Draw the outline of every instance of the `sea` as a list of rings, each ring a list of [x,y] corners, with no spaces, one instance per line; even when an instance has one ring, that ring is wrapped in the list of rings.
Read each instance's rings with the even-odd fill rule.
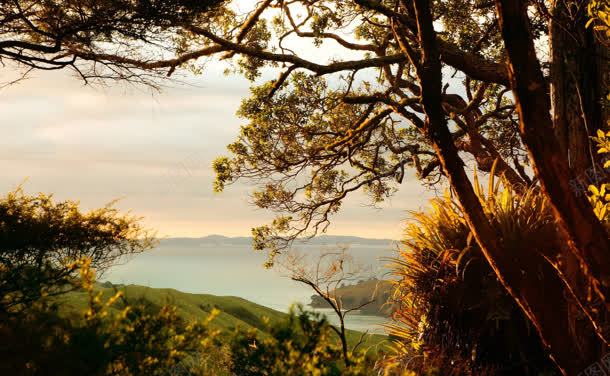
[[[288,272],[277,268],[265,268],[266,254],[252,250],[250,238],[232,238],[220,236],[209,236],[201,238],[176,238],[162,239],[156,247],[146,252],[125,259],[105,272],[99,279],[117,284],[133,284],[159,288],[171,288],[190,293],[199,293],[223,296],[236,296],[286,313],[293,304],[308,305],[314,292],[310,287],[291,280]],[[394,255],[397,243],[386,239],[367,239],[352,237],[325,236],[294,245],[293,251],[315,259],[317,254],[334,251],[344,247],[363,271],[362,278],[383,278],[388,272],[386,266],[388,258]],[[383,325],[389,321],[385,317],[354,312],[347,315],[346,326],[350,329],[380,334],[386,333]],[[327,316],[330,322],[335,324],[339,321],[330,309],[314,309]]]

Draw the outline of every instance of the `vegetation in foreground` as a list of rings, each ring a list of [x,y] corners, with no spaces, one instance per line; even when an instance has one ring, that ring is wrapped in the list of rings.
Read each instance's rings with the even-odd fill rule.
[[[55,202],[48,195],[28,196],[18,189],[0,200],[0,236],[3,240],[0,247],[0,284],[3,294],[0,303],[0,331],[3,341],[0,351],[0,373],[14,375],[40,375],[49,373],[65,375],[159,375],[178,374],[201,375],[366,375],[372,372],[382,336],[375,336],[362,343],[362,333],[347,331],[349,343],[358,343],[361,348],[350,345],[349,360],[344,354],[334,331],[325,319],[297,308],[287,315],[238,298],[184,293],[170,289],[152,289],[139,286],[114,286],[95,283],[95,271],[104,271],[114,258],[143,251],[154,243],[133,217],[125,217],[110,207],[82,214],[75,202]]]
[[[479,250],[497,279],[535,331],[558,372],[567,375],[605,373],[600,359],[608,353],[609,338],[610,264],[606,187],[605,147],[592,154],[591,137],[603,131],[608,114],[607,96],[608,1],[451,0],[260,1],[247,15],[236,12],[231,1],[63,1],[0,1],[1,58],[21,65],[26,75],[36,69],[72,68],[84,81],[112,79],[156,85],[150,77],[169,76],[183,65],[198,71],[201,67],[190,63],[201,57],[214,55],[234,63],[234,70],[255,82],[266,69],[278,69],[277,78],[255,87],[239,113],[250,121],[230,149],[233,156],[216,161],[217,190],[241,178],[253,178],[261,187],[254,195],[256,205],[280,213],[271,224],[254,229],[257,249],[270,249],[271,260],[297,236],[322,232],[349,194],[365,190],[376,204],[391,195],[411,167],[432,186],[447,178],[469,232],[466,245]],[[105,267],[97,250],[129,250],[125,226],[109,223],[106,215],[93,215],[44,227],[45,221],[57,218],[57,211],[48,217],[24,217],[28,233],[9,209],[3,224],[1,300],[2,329],[11,341],[19,340],[11,330],[26,322],[34,332],[19,333],[27,339],[59,334],[35,345],[41,357],[66,345],[87,337],[100,345],[107,372],[138,373],[152,364],[174,364],[185,352],[156,346],[168,341],[179,349],[213,335],[201,327],[183,329],[170,308],[153,313],[126,306],[114,321],[99,319],[107,315],[96,294],[89,294],[89,307],[77,336],[61,335],[73,329],[70,322],[53,320],[56,308],[45,299],[89,282],[87,267]],[[561,242],[559,247],[536,249],[509,248],[496,213],[491,214],[466,173],[464,156],[482,170],[506,179],[516,192],[525,193],[534,186],[547,202]],[[452,312],[437,311],[423,299],[419,306],[427,319],[419,323],[428,347],[441,344],[434,328],[447,324],[433,319]],[[325,41],[337,43],[328,56],[300,56],[282,43],[293,37],[319,46]],[[407,274],[404,291],[435,297],[437,287],[449,287],[432,278],[430,291],[407,285],[418,278]],[[439,253],[461,266],[461,259],[448,249]],[[476,345],[473,364],[486,359]],[[109,333],[107,324],[118,321],[120,329]],[[193,342],[174,335],[173,331],[185,332]],[[37,362],[26,362],[27,370],[37,370]],[[446,71],[463,82],[447,81]],[[481,269],[482,281],[494,281]],[[56,322],[38,333],[34,328]],[[462,322],[448,323],[464,330]],[[141,238],[131,238],[137,249]],[[59,208],[62,219],[71,216]],[[402,299],[407,305],[419,299]],[[173,324],[147,326],[161,321]],[[81,219],[91,227],[80,228]],[[592,196],[584,194],[590,184]]]
[[[545,348],[526,317],[498,280],[492,269],[485,260],[466,223],[462,207],[448,194],[432,201],[431,211],[413,213],[413,220],[406,229],[403,249],[392,262],[392,273],[396,281],[393,300],[397,307],[394,316],[396,323],[388,326],[395,345],[394,357],[387,360],[388,366],[404,369],[405,365],[420,374],[436,369],[447,375],[556,375],[556,368],[547,355]],[[490,222],[503,240],[504,249],[517,257],[523,253],[533,255],[546,249],[561,246],[557,233],[557,226],[552,217],[548,203],[536,188],[517,194],[499,181],[489,180],[487,191],[478,182],[475,176],[478,197]],[[549,263],[547,268],[536,271],[547,284],[555,271]]]

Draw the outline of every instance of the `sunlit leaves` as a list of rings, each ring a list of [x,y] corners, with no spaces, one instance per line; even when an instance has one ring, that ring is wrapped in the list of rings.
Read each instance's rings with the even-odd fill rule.
[[[399,307],[394,315],[396,323],[388,327],[396,342],[394,358],[389,358],[390,366],[415,370],[419,375],[432,368],[460,370],[460,374],[486,374],[486,367],[495,368],[510,364],[519,368],[517,359],[535,367],[553,369],[535,334],[531,334],[529,323],[499,281],[482,254],[466,221],[464,210],[448,191],[445,196],[430,201],[431,208],[424,212],[414,212],[405,232],[403,247],[390,266],[395,279],[395,300]],[[519,194],[491,180],[486,190],[476,179],[478,197],[488,219],[497,233],[505,252],[512,254],[526,246],[530,253],[556,249],[562,245],[557,235],[557,228],[546,199],[535,187]]]
[[[586,25],[587,27],[591,27],[597,32],[600,37],[599,40],[607,43],[610,38],[610,6],[607,1],[599,0],[593,0],[588,3],[587,10],[590,18]]]
[[[594,185],[590,185],[588,189],[590,193],[589,200],[593,206],[594,212],[598,219],[610,225],[610,191],[606,188],[610,187],[610,184],[605,183],[598,187]],[[598,136],[592,138],[596,143],[598,148],[596,153],[605,155],[610,153],[610,131],[605,132],[599,129],[596,134]],[[610,159],[607,159],[602,167],[606,169],[610,167]]]
[[[403,155],[406,150],[394,152],[390,148],[399,149],[419,134],[408,131],[409,125],[396,122],[388,112],[382,113],[379,118],[368,123],[365,118],[371,114],[366,104],[347,104],[341,97],[341,90],[331,86],[324,78],[295,71],[283,87],[276,91],[272,81],[252,88],[252,96],[243,101],[238,113],[249,122],[242,127],[238,140],[228,146],[231,157],[217,159],[214,164],[217,179],[215,185],[217,191],[241,177],[258,183],[258,189],[252,194],[253,202],[259,207],[290,215],[291,222],[268,226],[264,233],[271,238],[294,235],[309,227],[315,231],[324,230],[331,216],[337,212],[349,192],[359,189],[367,193],[373,204],[381,202],[392,194],[398,176],[404,173],[401,166],[412,163],[412,159]],[[271,244],[275,241],[262,240],[256,245]],[[262,233],[258,232],[254,238],[259,238]]]
[[[341,350],[336,340],[336,336],[326,319],[319,314],[305,311],[302,306],[292,307],[286,320],[268,329],[270,335],[265,337],[260,336],[256,331],[242,332],[236,332],[231,340],[232,358],[232,370],[237,374],[245,376],[265,375],[276,376],[286,375],[303,376],[368,375],[374,372],[371,364],[367,364],[364,351],[355,351],[350,366],[346,367],[342,362]]]
[[[52,196],[41,194],[34,196],[26,195],[21,188],[0,198],[0,297],[0,304],[14,309],[41,295],[59,293],[62,285],[70,282],[75,276],[75,266],[74,261],[86,257],[100,273],[121,258],[141,252],[151,247],[155,241],[151,233],[141,227],[137,217],[122,214],[110,205],[100,209],[84,212],[79,209],[79,203],[74,201],[55,201]]]

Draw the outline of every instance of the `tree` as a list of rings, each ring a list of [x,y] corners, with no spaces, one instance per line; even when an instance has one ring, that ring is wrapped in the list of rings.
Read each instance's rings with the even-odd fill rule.
[[[0,315],[14,314],[40,298],[65,293],[79,275],[74,263],[84,258],[90,260],[91,265],[100,275],[109,267],[123,259],[151,248],[154,243],[154,239],[151,233],[140,226],[136,217],[121,214],[110,206],[84,213],[79,210],[79,203],[72,201],[55,202],[51,196],[43,194],[32,196],[26,195],[20,187],[0,199]]]
[[[376,301],[377,290],[365,301],[350,308],[346,308],[342,298],[337,295],[337,289],[341,284],[357,282],[364,275],[365,269],[354,262],[353,258],[348,252],[348,248],[340,245],[336,251],[322,251],[313,263],[306,256],[293,251],[284,255],[278,265],[280,270],[287,272],[290,278],[311,288],[333,311],[339,321],[339,326],[329,325],[338,337],[341,345],[341,354],[346,367],[350,368],[353,364],[352,359],[357,352],[359,347],[365,342],[366,331],[362,333],[359,339],[350,349],[346,324],[346,316]]]
[[[585,79],[582,63],[575,72],[560,65],[562,42],[555,42],[550,56],[538,45],[547,39],[549,27],[561,27],[563,6],[570,7],[571,2],[556,1],[549,10],[543,2],[504,2],[456,1],[358,1],[337,3],[332,1],[260,2],[258,9],[223,36],[203,27],[190,27],[190,31],[215,46],[229,48],[236,57],[237,69],[254,80],[265,66],[283,66],[277,79],[253,88],[252,97],[243,103],[240,114],[249,120],[236,143],[228,146],[234,157],[216,161],[217,190],[242,177],[261,182],[261,189],[253,194],[256,205],[283,213],[270,225],[254,229],[257,249],[270,248],[272,257],[296,237],[324,231],[345,197],[356,190],[366,190],[376,203],[390,195],[405,175],[404,168],[412,165],[422,177],[436,171],[446,177],[458,199],[473,235],[500,281],[532,322],[562,372],[574,375],[599,358],[607,345],[606,321],[610,260],[608,233],[596,217],[583,192],[573,189],[579,173],[593,162],[579,145],[562,145],[554,133],[563,127],[589,143],[588,136],[601,127],[601,104],[592,98],[605,83]],[[466,157],[471,158],[482,171],[491,171],[491,165],[497,160],[496,174],[508,180],[516,190],[536,180],[548,198],[566,246],[540,258],[527,257],[527,252],[515,259],[503,251],[498,238],[485,215],[464,168]],[[345,49],[344,59],[310,60],[292,50],[291,39],[311,39],[315,45],[330,40]],[[554,128],[548,89],[553,84],[554,105],[560,97],[573,104],[579,91],[586,104],[575,109],[583,121],[566,121]],[[562,283],[552,302],[533,273],[548,261],[555,266]],[[559,335],[549,315],[549,307],[560,307],[578,313],[561,325],[569,329],[569,335]],[[576,77],[579,90],[564,90],[555,78],[563,68]],[[600,73],[608,67],[589,57],[585,60]],[[273,35],[263,15],[274,11]],[[588,36],[584,21],[570,26]],[[452,72],[463,79],[462,83],[446,78]],[[592,56],[592,49],[580,44],[580,51]],[[586,2],[579,2],[578,12],[586,11]],[[531,178],[523,164],[531,165]],[[571,155],[579,161],[570,163]]]
[[[188,0],[117,0],[48,0],[0,0],[0,58],[3,63],[15,62],[25,75],[34,70],[52,70],[71,68],[86,82],[93,81],[119,80],[125,82],[143,83],[155,86],[159,83],[153,79],[163,75],[171,75],[175,69],[189,60],[210,52],[208,50],[181,55],[182,43],[180,36],[181,25],[204,21],[221,0],[192,1]]]
[[[256,205],[281,213],[273,223],[254,230],[256,249],[268,248],[272,257],[297,237],[324,231],[346,197],[359,189],[368,192],[375,204],[390,196],[412,167],[430,182],[448,180],[478,245],[500,281],[531,321],[562,373],[576,374],[607,351],[610,269],[609,236],[595,215],[583,191],[574,184],[593,162],[588,138],[602,127],[606,112],[597,96],[607,89],[607,45],[593,38],[593,28],[586,29],[583,15],[594,1],[539,1],[421,0],[343,1],[321,0],[263,0],[243,16],[227,3],[207,13],[190,13],[190,3],[184,3],[186,12],[158,12],[154,22],[138,10],[149,3],[127,3],[129,25],[142,26],[133,30],[113,26],[93,34],[79,22],[102,10],[118,8],[83,8],[79,3],[50,3],[75,6],[19,8],[8,2],[2,24],[9,27],[4,55],[33,68],[47,67],[37,63],[41,53],[51,53],[44,62],[54,68],[58,61],[89,61],[92,71],[81,76],[142,81],[148,72],[171,74],[175,68],[201,57],[214,55],[234,62],[235,70],[253,81],[272,68],[279,71],[276,79],[257,86],[239,111],[248,121],[236,143],[229,146],[233,158],[220,158],[215,164],[218,190],[240,178],[251,178],[261,184],[254,196]],[[515,259],[502,250],[501,243],[485,215],[465,170],[469,164],[507,179],[517,192],[530,184],[539,184],[548,200],[565,246],[541,257],[528,257],[526,250]],[[552,263],[563,283],[550,298],[535,276],[541,262]],[[326,57],[317,58],[297,48],[302,41],[333,44]],[[568,336],[558,332],[549,312],[551,306],[568,311]],[[76,27],[54,28],[57,21],[76,19]],[[30,8],[45,17],[22,20]],[[63,30],[69,39],[59,32],[45,37],[46,29]],[[102,19],[90,18],[94,25],[109,25]],[[120,22],[123,12],[107,12]],[[58,41],[68,50],[55,52]],[[165,59],[167,48],[175,56]],[[174,3],[158,2],[154,7]]]

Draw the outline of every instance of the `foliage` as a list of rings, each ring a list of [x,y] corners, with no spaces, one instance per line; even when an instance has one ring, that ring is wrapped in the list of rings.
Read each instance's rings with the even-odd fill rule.
[[[262,337],[254,331],[242,332],[236,332],[231,342],[232,366],[235,373],[242,376],[274,375],[278,376],[289,375],[293,376],[304,375],[369,375],[373,372],[370,363],[361,352],[353,354],[349,366],[344,364],[340,348],[333,339],[335,335],[326,320],[318,314],[302,310],[302,306],[292,307],[287,319],[278,325],[268,328],[270,336]]]
[[[101,292],[94,290],[95,273],[91,268],[91,261],[85,258],[72,264],[80,272],[80,279],[72,281],[88,294],[88,305],[79,318],[61,315],[57,302],[48,298],[41,298],[16,315],[4,316],[0,327],[3,337],[9,345],[0,349],[1,369],[8,374],[39,375],[52,370],[58,375],[165,375],[173,369],[186,363],[195,354],[209,350],[217,333],[209,328],[209,321],[215,317],[215,311],[203,322],[186,322],[176,313],[176,308],[169,305],[154,307],[144,303],[130,304],[119,291],[108,299],[102,299]]]
[[[610,41],[610,6],[607,0],[590,0],[587,6],[587,13],[590,18],[586,26],[591,27],[596,31],[599,41],[608,45],[608,41]]]
[[[253,180],[258,185],[253,195],[255,205],[278,214],[272,223],[253,229],[255,248],[270,250],[270,261],[295,238],[324,232],[346,198],[358,191],[366,193],[372,205],[378,205],[395,193],[412,168],[419,178],[432,186],[443,178],[438,157],[423,129],[420,89],[413,66],[402,52],[390,25],[398,19],[408,26],[403,34],[416,48],[420,48],[412,12],[390,2],[352,1],[325,1],[263,2],[244,18],[234,17],[232,27],[220,33],[205,28],[191,30],[194,35],[231,50],[234,62],[247,78],[252,79],[262,70],[278,70],[277,79],[254,83],[250,98],[243,101],[238,113],[246,121],[237,140],[228,146],[231,155],[217,159],[213,164],[217,177],[214,187],[218,192],[239,179]],[[503,55],[493,4],[476,1],[436,1],[435,21],[446,30],[442,36],[443,57],[456,53],[473,65],[446,61],[447,68],[467,75],[465,80],[452,80],[450,92],[465,92],[467,95],[445,94],[443,106],[456,125],[453,135],[456,147],[483,171],[489,171],[494,160],[501,159],[496,173],[510,177],[513,183],[527,184],[531,181],[522,166],[528,163],[515,126],[517,115],[504,87],[507,78],[497,77],[485,83],[475,81],[480,65],[500,76],[504,75]],[[319,46],[322,57],[314,59],[298,52],[298,45]],[[547,21],[541,17],[535,20],[536,32],[543,35]],[[254,64],[244,73],[239,59],[250,59]],[[245,35],[252,38],[245,45],[232,43]],[[265,28],[264,34],[253,27]]]
[[[588,198],[593,206],[596,216],[602,221],[608,225],[610,225],[610,191],[608,191],[610,184],[603,182],[599,188],[593,185],[588,186],[591,194]],[[598,147],[598,154],[610,154],[610,131],[606,132],[598,129],[597,136],[593,138]],[[610,160],[606,160],[603,165],[604,170],[610,168]]]
[[[95,270],[103,271],[121,257],[145,250],[151,246],[152,238],[131,215],[121,215],[110,206],[87,213],[80,212],[77,202],[67,201],[56,203],[48,195],[28,196],[19,188],[0,200],[0,276],[2,297],[0,309],[0,330],[4,344],[0,349],[0,369],[3,374],[44,374],[50,372],[68,375],[144,375],[165,374],[196,352],[207,350],[216,333],[208,328],[209,322],[187,322],[178,315],[175,307],[165,304],[157,307],[142,303],[130,304],[119,291],[106,298],[94,288]],[[75,290],[86,292],[87,302],[84,310],[72,315],[62,314],[59,296]],[[208,321],[216,314],[213,310]]]
[[[110,205],[103,208],[84,213],[80,211],[78,202],[70,201],[55,202],[52,196],[41,194],[34,196],[26,195],[20,187],[0,199],[0,312],[4,313],[15,310],[43,296],[61,293],[67,289],[75,276],[74,261],[87,257],[100,274],[109,266],[121,258],[141,252],[151,247],[154,243],[152,235],[141,227],[135,217],[121,214]]]
[[[169,69],[170,73],[187,61],[171,58],[181,51],[181,27],[204,20],[223,0],[155,0],[151,1],[137,0],[91,0],[87,1],[73,0],[0,0],[0,57],[5,61],[12,61],[24,69],[24,75],[35,69],[48,70],[71,68],[84,82],[115,80],[156,85],[154,78],[165,76]]]
[[[498,374],[536,374],[554,369],[537,335],[520,309],[497,279],[495,274],[482,255],[465,220],[463,210],[449,194],[431,201],[432,211],[413,213],[413,222],[409,223],[405,231],[404,249],[392,263],[392,272],[397,278],[394,294],[398,308],[395,314],[396,324],[390,325],[390,336],[394,337],[395,357],[387,361],[390,368],[408,368],[420,373],[435,368],[443,370],[442,374],[463,375]],[[508,186],[503,188],[491,178],[486,196],[481,185],[476,181],[478,197],[506,252],[525,246],[533,253],[549,247],[559,247],[556,228],[547,202],[537,189],[530,189],[518,197]]]

